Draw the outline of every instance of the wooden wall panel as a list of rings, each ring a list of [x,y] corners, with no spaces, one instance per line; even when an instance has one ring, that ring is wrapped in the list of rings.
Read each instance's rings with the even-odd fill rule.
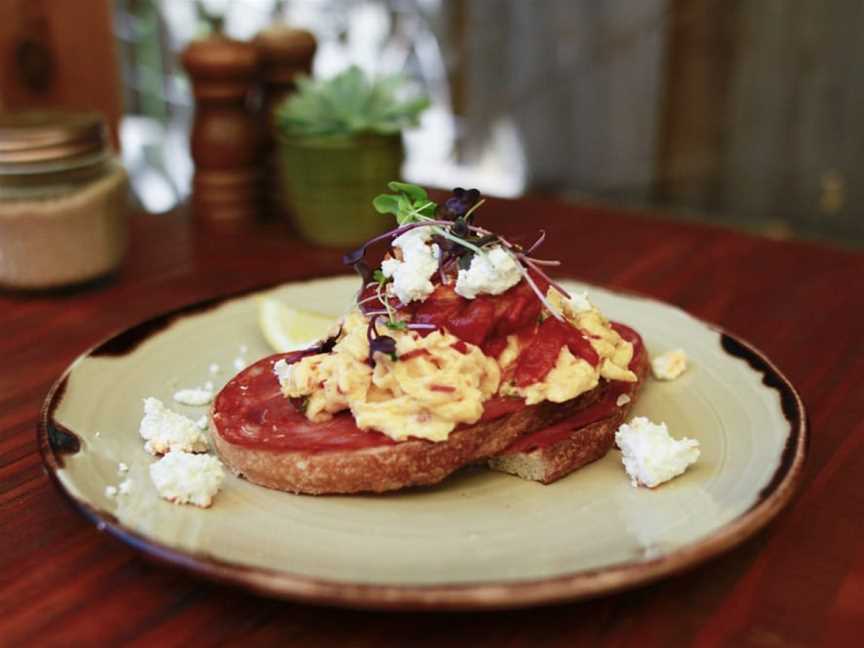
[[[729,99],[729,84],[735,61],[735,28],[740,3],[735,0],[720,3],[710,0],[671,0],[667,34],[666,67],[662,77],[663,91],[663,113],[660,120],[656,197],[661,203],[685,205],[693,209],[710,208],[717,203],[722,186],[723,155]]]
[[[812,2],[805,0],[761,0],[757,2],[718,2],[714,0],[672,0],[665,86],[665,104],[658,173],[657,203],[686,207],[718,220],[750,224],[762,229],[864,240],[864,105],[864,77],[859,73],[864,60],[864,44],[859,36],[864,24],[864,5],[856,0]]]
[[[864,27],[864,5],[856,0],[834,0],[816,3],[803,0],[767,0],[743,5],[738,30],[737,57],[740,62],[734,69],[731,84],[728,142],[723,166],[723,208],[753,217],[766,216],[787,221],[805,231],[864,237],[864,91],[864,46],[859,35]]]

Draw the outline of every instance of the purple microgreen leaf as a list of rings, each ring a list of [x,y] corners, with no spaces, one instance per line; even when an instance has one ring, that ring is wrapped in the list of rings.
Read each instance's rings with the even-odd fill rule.
[[[441,218],[454,219],[466,217],[470,210],[480,199],[480,193],[477,189],[466,190],[460,187],[453,189],[452,195],[445,203],[440,211]]]
[[[332,351],[342,333],[343,327],[340,325],[338,330],[334,336],[331,336],[317,343],[310,348],[310,350],[314,349],[318,353],[328,353]]]
[[[368,243],[364,244],[364,245],[357,249],[345,254],[342,259],[344,265],[348,265],[353,266],[364,259],[366,250]]]
[[[374,367],[374,353],[383,353],[390,356],[392,360],[396,360],[396,339],[382,334],[370,341],[370,349],[369,358]]]

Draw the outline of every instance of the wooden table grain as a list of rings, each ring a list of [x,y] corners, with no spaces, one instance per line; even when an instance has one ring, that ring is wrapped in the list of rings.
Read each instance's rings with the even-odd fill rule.
[[[547,228],[545,255],[564,260],[561,274],[618,289],[637,291],[678,305],[749,340],[769,355],[799,389],[810,415],[811,441],[801,492],[769,527],[739,548],[688,573],[635,590],[582,603],[499,613],[388,613],[338,610],[266,599],[204,581],[149,562],[83,520],[54,489],[43,471],[34,438],[38,410],[51,383],[78,354],[108,334],[144,318],[191,302],[280,281],[341,272],[340,251],[310,247],[293,239],[284,224],[201,227],[180,214],[135,217],[129,259],[115,278],[81,289],[50,294],[0,294],[0,645],[210,645],[226,643],[291,646],[490,645],[569,646],[579,644],[810,646],[850,643],[864,627],[864,479],[864,255],[801,242],[777,242],[710,227],[670,222],[602,208],[526,200],[491,200],[483,217],[500,231],[513,234]]]

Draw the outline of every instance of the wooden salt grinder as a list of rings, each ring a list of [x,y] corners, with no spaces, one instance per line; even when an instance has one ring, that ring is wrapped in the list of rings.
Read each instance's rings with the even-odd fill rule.
[[[253,220],[261,209],[261,173],[260,169],[261,131],[250,105],[250,95],[254,90],[258,60],[255,45],[230,39],[220,34],[191,42],[182,55],[182,62],[191,78],[196,105],[196,112],[191,137],[191,154],[196,167],[193,183],[192,205],[195,218],[202,221]]]
[[[282,211],[281,205],[279,172],[276,145],[276,125],[273,110],[289,95],[295,90],[295,79],[302,74],[310,75],[317,44],[315,37],[308,31],[290,27],[284,24],[276,23],[259,32],[253,42],[257,49],[259,62],[259,79],[262,91],[261,110],[264,117],[262,124],[265,130],[262,156],[265,161],[267,194],[265,202],[268,215],[276,215]]]

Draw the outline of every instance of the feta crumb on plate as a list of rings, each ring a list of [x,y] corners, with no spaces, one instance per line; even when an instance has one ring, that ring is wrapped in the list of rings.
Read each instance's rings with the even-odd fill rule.
[[[212,382],[210,387],[199,387],[183,389],[179,390],[174,393],[173,398],[176,402],[186,405],[195,406],[202,406],[208,404],[212,401],[214,395],[212,389]]]
[[[618,407],[622,407],[627,404],[631,402],[630,396],[626,394],[621,394],[617,397],[616,404]]]
[[[500,246],[495,246],[485,251],[485,255],[475,254],[468,269],[460,269],[456,281],[455,292],[465,298],[472,299],[481,294],[499,295],[518,283],[522,278],[522,269],[511,253]]]
[[[211,374],[215,374],[220,372],[220,365],[216,363],[211,363],[209,366],[209,371]]]
[[[115,498],[118,492],[118,488],[112,485],[109,485],[105,487],[105,493],[106,497],[111,498]]]
[[[117,488],[119,494],[125,495],[130,493],[134,484],[132,480],[127,478],[127,479],[120,483]]]
[[[651,359],[651,366],[654,377],[660,380],[673,380],[677,378],[687,370],[687,354],[681,349],[677,349],[666,352]]]
[[[235,371],[241,371],[246,368],[247,362],[245,358],[241,356],[239,356],[234,359],[233,364]]]
[[[142,438],[146,441],[145,450],[151,454],[163,454],[170,451],[181,450],[191,452],[205,452],[208,448],[207,440],[202,430],[190,419],[169,409],[158,399],[150,397],[144,399],[144,415],[140,423],[139,432]]]
[[[222,465],[218,458],[211,455],[195,454],[179,451],[173,451],[151,465],[149,470],[152,481],[161,497],[176,504],[191,504],[205,508],[210,506],[213,498],[220,489],[224,476]]]
[[[119,475],[122,475],[128,472],[129,468],[128,465],[123,462],[118,463],[118,467],[117,471]]]
[[[207,415],[203,415],[195,421],[195,425],[202,430],[206,430],[209,424],[209,420]]]
[[[634,487],[640,485],[653,488],[683,473],[700,455],[699,442],[685,437],[678,441],[671,437],[665,423],[656,424],[644,417],[636,417],[628,424],[622,424],[616,433],[615,440],[622,453],[622,461]]]

